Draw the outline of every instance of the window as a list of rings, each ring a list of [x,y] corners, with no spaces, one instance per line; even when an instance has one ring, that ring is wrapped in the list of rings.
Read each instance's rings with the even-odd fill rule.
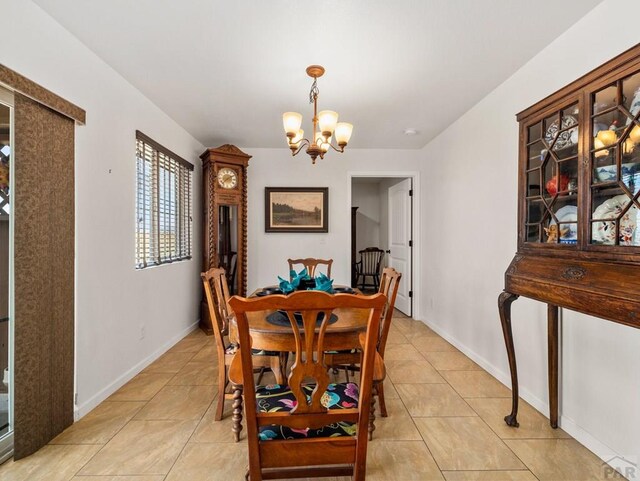
[[[136,199],[136,268],[142,268],[191,258],[192,218],[191,214],[192,202],[192,177],[193,165],[170,151],[140,132],[136,131],[137,194]]]

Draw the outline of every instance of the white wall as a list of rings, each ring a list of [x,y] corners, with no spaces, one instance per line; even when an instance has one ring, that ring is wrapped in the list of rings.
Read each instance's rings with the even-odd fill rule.
[[[424,148],[423,203],[423,277],[425,284],[422,311],[427,322],[508,384],[508,365],[497,312],[497,297],[503,287],[503,274],[516,250],[516,227],[518,130],[515,114],[637,43],[640,39],[637,28],[625,28],[610,19],[620,14],[627,19],[640,19],[640,3],[636,0],[607,0],[597,7]],[[565,310],[562,333],[562,361],[561,426],[603,457],[614,453],[630,456],[640,456],[640,331]],[[522,396],[546,412],[548,403],[546,379],[546,334],[545,305],[521,298],[513,305],[514,333]]]
[[[380,228],[380,207],[381,201],[379,189],[379,183],[362,183],[352,182],[352,206],[359,207],[356,213],[356,251],[359,251],[367,247],[379,245],[381,233]]]
[[[338,284],[350,284],[350,253],[351,205],[348,199],[350,184],[349,172],[363,172],[412,171],[417,170],[418,160],[422,153],[416,150],[348,150],[343,154],[332,152],[312,166],[310,158],[303,152],[293,158],[288,149],[242,149],[253,156],[249,163],[248,181],[248,290],[252,290],[261,285],[273,284],[277,279],[277,275],[283,276],[287,274],[286,259],[290,257],[325,257],[334,259],[332,274]],[[289,234],[264,232],[264,190],[265,186],[274,187],[290,186],[295,187],[329,187],[329,232],[325,234]]]
[[[85,109],[87,113],[87,125],[76,128],[76,369],[79,415],[84,414],[189,330],[198,318],[200,255],[200,162],[197,156],[204,150],[203,146],[32,2],[25,0],[3,0],[2,5],[3,26],[0,47],[0,62]],[[135,132],[137,128],[194,164],[194,239],[192,260],[142,271],[134,270],[135,172]],[[146,329],[145,339],[139,340],[141,325]]]

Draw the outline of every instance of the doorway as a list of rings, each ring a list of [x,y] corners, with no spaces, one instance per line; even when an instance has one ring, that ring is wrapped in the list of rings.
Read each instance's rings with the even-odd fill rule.
[[[355,275],[354,263],[360,260],[360,251],[375,246],[384,252],[380,269],[390,266],[403,274],[396,301],[396,309],[411,317],[417,318],[418,302],[417,288],[419,276],[414,267],[417,263],[418,253],[417,248],[418,244],[417,207],[419,177],[417,172],[397,173],[375,172],[367,173],[349,172],[349,207],[351,211],[352,224],[351,255],[352,269]],[[370,292],[375,289],[368,277],[365,291]],[[361,287],[362,277],[358,277],[357,284]],[[356,280],[354,275],[352,280],[354,284]]]

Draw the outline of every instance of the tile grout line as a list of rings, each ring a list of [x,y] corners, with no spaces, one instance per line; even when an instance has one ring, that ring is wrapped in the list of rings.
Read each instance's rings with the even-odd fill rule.
[[[454,386],[450,384],[447,379],[447,382],[454,390],[469,406],[490,430],[502,443],[526,468],[536,479],[539,479],[530,468],[513,450],[505,441],[505,439],[510,440],[531,440],[548,439],[555,440],[559,438],[552,438],[547,437],[539,438],[507,438],[503,439],[484,419],[466,400],[455,388]],[[511,397],[479,397],[468,397],[468,399],[511,399]],[[482,371],[486,372],[493,378],[486,370],[482,369]],[[559,439],[574,439],[572,438],[561,438]],[[475,372],[466,370],[463,372]],[[520,397],[519,401],[524,402]]]
[[[202,415],[195,426],[194,430],[192,432],[182,448],[176,457],[170,468],[168,470],[163,479],[163,481],[166,480],[178,461],[185,450],[187,446],[195,434],[202,421],[206,415],[206,414],[216,400],[219,395],[220,397],[220,392],[217,392],[216,397],[215,395],[211,402],[204,411]]]
[[[473,407],[466,400],[461,394],[452,384],[447,381],[447,382],[454,391],[460,396],[476,415],[488,428],[507,449],[520,461],[527,471],[531,473],[534,478],[539,479],[531,470],[529,467],[504,441],[497,432],[494,431],[491,427]],[[507,398],[486,398],[477,397],[473,398],[468,399],[509,399]],[[473,371],[463,371],[466,372],[475,372]],[[483,369],[484,373],[486,371]]]
[[[208,411],[216,400],[220,393],[216,387],[216,394],[213,398],[210,404],[207,406],[202,415],[196,424],[193,431],[178,454],[174,461],[163,478],[163,481],[167,481],[166,480],[182,454],[193,437],[205,416]],[[196,353],[194,355],[191,359],[199,354],[202,350],[206,348],[206,344],[203,348]],[[178,371],[177,376],[180,371]]]
[[[422,440],[422,442],[425,446],[440,473],[443,480],[447,480],[446,479],[440,466],[428,444],[424,438],[422,433],[415,422],[414,418],[411,414],[405,402],[397,389],[395,389],[396,383],[391,383],[394,385],[394,389],[398,395],[398,397],[409,415],[413,424],[415,428],[419,434]],[[414,320],[414,322],[420,322],[415,320]]]
[[[171,378],[158,390],[158,392],[149,399],[144,401],[144,405],[126,422],[103,444],[102,444],[100,449],[99,449],[76,471],[74,473],[67,481],[70,481],[80,473],[80,471],[104,449],[108,443],[128,425],[134,420],[135,416],[145,408],[151,401],[167,384]],[[110,401],[113,402],[142,402],[140,401],[127,400],[129,401]],[[132,380],[139,376],[143,371],[139,372]],[[104,402],[108,402],[108,398]]]
[[[539,479],[533,472],[527,463],[523,461],[499,435],[498,433],[494,431],[491,427],[482,417],[478,415],[481,420],[488,428],[500,441],[526,468],[535,478],[539,480]]]
[[[103,444],[101,448],[94,453],[71,477],[68,481],[72,480],[76,476],[77,476],[83,468],[87,466],[87,464],[97,456],[115,436],[123,430],[133,419],[133,418],[137,413],[125,423]],[[137,411],[139,412],[146,407],[146,406],[151,400],[147,400],[143,406]],[[133,400],[128,402],[134,402]]]
[[[444,376],[442,376],[448,386],[452,387],[451,388],[476,415],[477,416],[466,416],[474,419],[476,417],[480,419],[498,439],[522,464],[526,469],[526,471],[530,472],[534,478],[539,479],[535,475],[529,468],[527,464],[522,461],[517,455],[491,427],[486,422],[479,414],[466,400]],[[429,451],[431,453],[428,444],[424,438],[424,437],[416,425],[416,427]],[[443,471],[435,458],[432,453],[432,457],[436,463],[443,477],[444,477]],[[432,416],[428,418],[447,417],[464,417],[462,416]],[[478,372],[475,370],[471,371],[467,370],[463,372]],[[464,353],[460,353],[464,356],[468,359],[468,358]],[[414,417],[409,413],[413,421]],[[399,392],[398,393],[401,400],[402,398]],[[492,470],[485,470],[488,471],[494,471]],[[404,400],[402,400],[402,401],[404,405]],[[459,471],[457,470],[451,470],[454,471]],[[408,407],[407,410],[409,412]],[[415,420],[414,423],[415,426]]]

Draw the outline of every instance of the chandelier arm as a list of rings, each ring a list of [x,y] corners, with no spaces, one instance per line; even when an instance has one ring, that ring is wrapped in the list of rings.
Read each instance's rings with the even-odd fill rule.
[[[342,153],[344,153],[344,146],[338,148],[336,147],[331,143],[329,143],[329,146],[334,150],[337,152]]]
[[[289,146],[292,152],[292,156],[294,156],[298,154],[305,146],[309,146],[311,144],[310,143],[308,139],[301,139],[298,143],[298,147],[296,148],[292,148],[293,145],[290,142]]]

